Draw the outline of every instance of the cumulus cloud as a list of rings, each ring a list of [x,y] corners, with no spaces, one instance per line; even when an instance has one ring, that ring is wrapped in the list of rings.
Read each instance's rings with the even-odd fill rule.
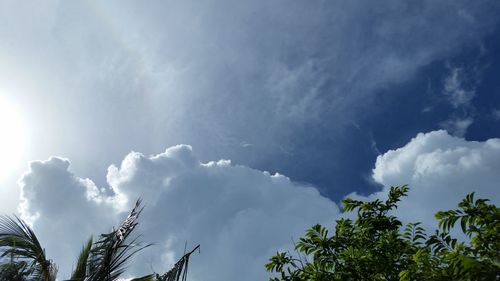
[[[343,126],[359,115],[370,112],[375,92],[411,79],[421,67],[460,51],[464,45],[473,45],[496,26],[499,4],[495,1],[421,1],[417,3],[394,1],[383,2],[343,1],[294,2],[284,1],[245,1],[241,4],[226,0],[217,2],[181,1],[153,1],[146,3],[127,1],[92,2],[84,1],[50,1],[50,5],[33,4],[28,8],[17,1],[4,1],[0,14],[6,25],[17,29],[0,28],[0,37],[7,43],[0,45],[0,58],[7,63],[0,64],[0,81],[9,95],[24,101],[33,123],[33,139],[44,140],[32,144],[37,158],[63,154],[74,161],[73,169],[98,180],[102,178],[101,171],[133,149],[150,153],[178,143],[188,143],[195,146],[203,160],[225,158],[250,166],[268,169],[270,161],[280,171],[306,170],[311,173],[331,174],[329,168],[315,163],[339,155],[338,151],[320,152],[310,142],[328,143],[345,135]],[[251,143],[252,147],[243,147],[240,143]],[[293,163],[307,163],[299,168]]]
[[[119,165],[109,166],[107,176],[108,188],[99,188],[90,180],[77,177],[69,169],[69,161],[61,158],[33,162],[30,169],[20,181],[23,203],[20,208],[23,217],[31,220],[49,255],[58,263],[63,274],[67,274],[82,243],[91,234],[98,234],[108,230],[111,225],[119,223],[136,198],[142,197],[146,205],[139,228],[144,242],[155,242],[155,246],[138,255],[131,267],[133,273],[161,272],[168,269],[183,252],[185,243],[190,247],[201,244],[201,254],[194,255],[190,275],[193,280],[257,280],[267,278],[263,266],[268,258],[277,250],[291,249],[292,239],[300,237],[308,227],[316,223],[332,226],[340,214],[337,204],[319,194],[315,188],[295,183],[285,176],[264,172],[222,160],[202,163],[187,144],[168,148],[164,153],[149,156],[136,152],[129,153]],[[355,193],[348,195],[362,199],[386,198],[389,186],[407,184],[411,186],[409,196],[402,201],[396,212],[406,222],[422,221],[429,231],[436,227],[433,216],[436,211],[453,208],[468,193],[475,191],[477,197],[490,198],[496,205],[500,203],[498,188],[500,163],[500,139],[491,139],[484,142],[469,141],[449,135],[445,130],[419,134],[403,147],[388,151],[377,158],[372,176],[374,181],[384,186],[381,190],[365,197]]]
[[[21,180],[23,199],[21,210],[24,218],[31,218],[35,229],[48,249],[47,253],[61,266],[61,271],[66,275],[83,241],[92,233],[99,234],[114,223],[115,224],[136,198],[142,197],[146,205],[142,216],[139,230],[143,235],[140,240],[157,243],[136,259],[131,271],[147,273],[153,269],[158,272],[168,270],[177,257],[181,257],[186,242],[191,246],[202,244],[202,253],[193,258],[194,266],[189,269],[192,280],[255,280],[267,278],[263,266],[269,257],[279,249],[290,249],[292,237],[299,238],[307,228],[316,223],[331,224],[339,212],[336,204],[324,197],[314,188],[295,184],[286,177],[231,164],[228,160],[202,163],[196,158],[189,146],[181,145],[167,149],[164,153],[151,156],[133,152],[126,156],[119,167],[113,166],[109,167],[107,177],[110,187],[108,191],[99,190],[90,180],[78,178],[69,171],[69,161],[59,158],[53,158],[43,162],[33,162],[30,169]]]
[[[55,257],[63,272],[70,269],[76,261],[77,254],[86,240],[93,234],[99,234],[109,230],[112,224],[116,222],[113,205],[105,201],[105,196],[90,179],[79,178],[69,171],[70,162],[66,159],[53,157],[45,161],[36,161],[31,163],[29,169],[19,181],[21,188],[21,203],[19,209],[22,218],[34,226],[38,235],[46,248],[48,256]]]
[[[455,208],[458,202],[470,192],[476,192],[477,197],[488,198],[498,205],[500,201],[499,185],[500,179],[500,139],[490,139],[484,142],[467,141],[450,135],[444,131],[434,131],[429,133],[420,133],[407,144],[399,149],[389,151],[378,157],[373,172],[373,179],[384,186],[383,190],[370,195],[369,198],[385,198],[390,186],[409,184],[411,188],[408,197],[403,200],[397,210],[397,215],[401,217],[407,222],[422,221],[429,230],[435,229],[436,225],[433,216],[436,211]],[[351,195],[358,197],[355,193]]]

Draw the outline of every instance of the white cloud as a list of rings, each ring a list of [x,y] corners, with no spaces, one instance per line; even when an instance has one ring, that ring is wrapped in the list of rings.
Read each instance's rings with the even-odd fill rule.
[[[202,159],[229,158],[248,165],[267,163],[281,155],[308,148],[302,143],[304,128],[321,128],[332,139],[342,134],[342,126],[360,113],[364,115],[373,107],[371,101],[378,90],[410,79],[422,66],[460,51],[464,44],[476,44],[497,22],[498,6],[490,2],[466,1],[423,1],[416,4],[394,1],[368,3],[359,1],[295,2],[250,0],[235,6],[234,0],[202,3],[195,1],[153,1],[146,3],[127,1],[94,2],[80,1],[52,1],[48,4],[25,4],[21,1],[2,1],[0,37],[4,43],[0,45],[0,81],[10,96],[19,99],[29,113],[33,128],[32,159],[44,159],[50,155],[64,155],[72,159],[74,170],[100,181],[103,169],[132,149],[149,153],[177,143],[190,143],[196,147]],[[253,144],[251,149],[240,146],[242,142]],[[312,163],[316,159],[303,159]]]
[[[453,107],[456,108],[469,105],[475,95],[475,85],[469,86],[464,85],[464,81],[472,79],[465,76],[468,75],[472,75],[469,73],[465,73],[464,69],[455,67],[450,69],[450,75],[444,79],[444,87],[443,92],[448,98]]]
[[[472,102],[476,94],[476,87],[480,80],[479,73],[479,66],[467,68],[457,67],[449,67],[449,75],[444,79],[443,92],[448,101],[457,112],[453,112],[448,119],[439,123],[439,126],[455,136],[462,137],[466,134],[467,130],[474,121],[473,116],[475,108]]]
[[[458,203],[467,193],[476,192],[477,197],[488,198],[498,205],[500,201],[499,183],[500,177],[500,139],[490,139],[484,142],[467,141],[461,138],[451,136],[444,131],[434,131],[426,134],[420,133],[402,148],[391,150],[378,157],[373,172],[374,180],[384,186],[382,191],[372,194],[369,198],[385,198],[389,187],[404,184],[410,184],[409,196],[402,201],[397,211],[397,215],[403,218],[406,222],[422,221],[430,231],[436,227],[433,215],[437,211],[455,208]]]
[[[67,273],[82,243],[91,233],[98,234],[118,221],[119,210],[127,210],[136,198],[142,197],[146,205],[139,230],[143,234],[142,241],[157,243],[137,258],[132,268],[135,272],[147,273],[153,268],[157,273],[169,269],[176,257],[181,257],[186,240],[190,246],[201,244],[202,253],[193,257],[193,266],[189,268],[192,280],[251,280],[266,279],[266,274],[263,267],[268,258],[279,249],[291,249],[291,237],[299,238],[307,228],[316,223],[331,224],[339,212],[337,206],[330,200],[321,196],[316,189],[295,184],[282,175],[275,175],[241,166],[236,166],[225,160],[200,164],[189,146],[181,145],[167,149],[164,153],[150,157],[134,152],[128,154],[119,167],[110,166],[107,179],[115,195],[106,197],[106,192],[98,190],[90,180],[76,177],[68,170],[69,162],[56,157],[44,162],[33,162],[30,169],[21,180],[23,191],[23,217],[39,216],[34,222],[34,229],[48,249],[47,253],[58,263],[63,274]]]
[[[112,225],[116,220],[111,202],[106,202],[104,193],[98,189],[91,180],[78,177],[68,170],[70,163],[67,159],[53,157],[46,161],[35,161],[30,164],[30,168],[19,181],[21,188],[21,203],[19,209],[22,218],[34,226],[38,235],[46,248],[48,256],[55,257],[63,272],[67,272],[75,263],[77,255],[83,244],[93,234],[97,235],[109,230]]]
[[[500,109],[493,109],[491,113],[492,116],[495,121],[496,121],[500,120]]]
[[[442,122],[439,123],[440,127],[446,130],[451,134],[455,136],[461,137],[465,136],[466,132],[469,127],[473,122],[473,118],[469,117],[465,118],[458,118],[454,117],[456,118],[451,118]]]
[[[69,170],[69,161],[55,157],[43,162],[33,162],[30,169],[20,181],[23,189],[22,217],[38,216],[33,225],[47,249],[48,255],[54,258],[63,273],[67,273],[83,241],[91,234],[99,234],[120,221],[135,199],[141,196],[146,204],[139,228],[144,242],[156,242],[155,246],[140,254],[131,267],[133,273],[146,273],[153,269],[158,272],[168,269],[183,252],[185,241],[190,247],[201,243],[201,254],[193,256],[190,277],[194,280],[254,280],[265,279],[267,275],[262,266],[277,249],[291,249],[291,239],[302,236],[305,229],[318,222],[331,227],[340,214],[336,204],[320,195],[316,189],[294,183],[286,177],[232,164],[227,159],[202,164],[193,153],[190,146],[181,145],[168,148],[164,153],[148,156],[135,152],[129,153],[119,166],[109,166],[107,177],[109,188],[105,190],[98,189],[92,181],[75,176]],[[404,198],[396,212],[405,222],[422,221],[429,231],[435,228],[433,216],[436,211],[453,208],[468,193],[475,191],[478,197],[489,198],[497,205],[500,201],[498,186],[500,179],[500,139],[491,139],[484,142],[474,142],[451,136],[443,130],[419,134],[403,147],[389,151],[378,157],[373,172],[374,181],[384,186],[382,190],[367,197],[351,194],[355,197],[364,199],[385,198],[390,185],[411,185],[409,196]]]

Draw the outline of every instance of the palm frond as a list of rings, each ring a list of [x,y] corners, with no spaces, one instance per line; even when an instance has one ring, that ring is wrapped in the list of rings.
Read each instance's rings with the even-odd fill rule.
[[[51,260],[46,259],[45,253],[32,229],[22,220],[18,217],[0,216],[0,250],[2,258],[9,257],[12,259],[13,264],[23,265],[17,269],[21,270],[20,274],[27,275],[30,279],[46,281],[51,281],[55,280],[57,269]],[[24,266],[24,261],[29,266]]]
[[[85,279],[87,272],[87,265],[93,243],[93,241],[92,237],[91,237],[84,246],[78,258],[76,267],[73,272],[71,276],[71,281],[81,281]]]
[[[24,261],[16,261],[12,259],[8,261],[2,262],[0,265],[0,281],[27,281],[31,272],[28,267],[28,263]]]
[[[105,234],[101,234],[95,243],[91,237],[84,246],[78,258],[76,266],[69,281],[113,281],[118,279],[126,269],[127,262],[137,252],[152,245],[139,246],[137,242],[138,237],[130,237],[138,223],[139,216],[143,209],[140,198],[125,220],[117,229]],[[55,281],[57,269],[51,260],[47,259],[45,253],[32,229],[22,220],[17,217],[0,216],[0,281]],[[190,252],[181,257],[171,270],[162,275],[156,274],[151,274],[132,279],[131,281],[186,281],[189,259],[190,255],[201,246],[199,245]]]
[[[200,244],[191,251],[182,256],[176,263],[173,268],[161,276],[157,274],[156,276],[156,280],[159,281],[180,281],[178,280],[186,281],[187,279],[187,273],[188,269],[189,259],[192,253],[200,248]]]
[[[150,274],[148,275],[136,278],[134,278],[128,281],[156,281],[157,279],[156,280],[156,275],[154,274]]]
[[[93,244],[88,260],[87,269],[87,276],[88,280],[97,281],[106,281],[115,280],[124,272],[127,262],[134,254],[143,249],[150,246],[151,244],[138,247],[136,242],[138,238],[128,239],[138,223],[137,220],[142,210],[141,205],[141,200],[139,199],[126,219],[118,229],[106,234],[101,234],[99,240]]]

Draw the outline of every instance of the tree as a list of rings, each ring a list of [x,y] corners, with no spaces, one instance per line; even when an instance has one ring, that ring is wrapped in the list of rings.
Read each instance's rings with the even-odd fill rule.
[[[2,249],[2,263],[0,266],[0,280],[30,280],[51,281],[55,280],[57,270],[52,261],[46,258],[44,249],[41,246],[36,236],[32,230],[25,222],[18,218],[13,218],[2,216],[0,219],[0,246]]]
[[[356,220],[344,219],[337,220],[334,235],[330,235],[324,226],[316,225],[309,229],[296,245],[297,257],[287,252],[279,252],[271,258],[265,269],[275,273],[276,277],[270,277],[271,281],[288,281],[311,280],[318,281],[351,280],[399,280],[403,281],[422,280],[500,280],[500,210],[496,206],[488,204],[488,200],[482,199],[474,200],[474,194],[469,194],[459,205],[459,209],[436,213],[440,228],[432,235],[428,236],[419,223],[411,223],[406,225],[402,231],[402,222],[389,212],[397,208],[397,203],[408,193],[408,186],[391,187],[386,201],[376,200],[367,202],[349,199],[342,200],[344,212],[357,211]],[[460,221],[461,230],[467,235],[470,241],[460,242],[448,232]]]
[[[140,200],[138,200],[126,219],[117,229],[105,234],[101,234],[95,243],[91,237],[84,246],[77,260],[76,267],[67,281],[107,281],[118,280],[125,270],[128,262],[135,253],[151,245],[138,246],[137,237],[132,238],[131,235],[138,223],[138,219],[142,209]],[[17,217],[0,216],[0,281],[56,281],[57,267],[51,260],[46,257],[45,252],[32,229],[22,220]],[[173,281],[186,280],[189,257],[198,246],[194,250],[184,255],[170,271],[162,275],[156,274],[149,274],[145,276],[133,279],[130,281]]]
[[[438,221],[440,229],[428,238],[425,245],[414,257],[413,262],[406,270],[401,273],[402,280],[495,280],[500,280],[500,208],[488,203],[488,199],[480,199],[474,200],[474,192],[466,196],[458,205],[459,209],[438,212],[435,216]],[[451,236],[449,232],[460,221],[460,229],[469,240],[461,241]],[[419,275],[419,279],[413,277]]]

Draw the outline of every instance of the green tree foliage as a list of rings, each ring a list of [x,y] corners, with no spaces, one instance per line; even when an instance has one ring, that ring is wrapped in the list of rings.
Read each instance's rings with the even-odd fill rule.
[[[408,186],[391,187],[387,201],[376,200],[367,202],[350,199],[343,200],[343,207],[346,212],[357,211],[356,220],[344,219],[337,220],[334,234],[330,235],[327,228],[318,224],[309,229],[296,245],[297,256],[284,252],[279,252],[271,258],[265,269],[275,274],[271,281],[300,281],[304,280],[319,281],[352,280],[399,280],[403,281],[424,280],[500,280],[500,209],[483,199],[474,200],[474,193],[470,194],[458,205],[458,209],[440,212],[435,215],[440,227],[434,234],[429,236],[419,223],[411,223],[403,227],[401,221],[389,211],[397,209],[397,203],[408,193]],[[469,241],[460,241],[450,235],[450,230],[454,229],[457,222]]]
[[[101,234],[95,243],[91,237],[84,246],[76,262],[76,267],[67,281],[112,281],[117,280],[122,276],[131,257],[139,251],[151,245],[140,246],[137,242],[137,237],[130,237],[138,223],[138,219],[142,210],[140,200],[138,200],[126,219],[117,229],[105,234]],[[0,216],[0,281],[56,281],[57,267],[52,261],[46,258],[45,251],[41,246],[33,230],[23,221],[16,217]],[[188,260],[194,250],[182,257],[172,270],[162,275],[156,273],[133,279],[130,281],[173,281],[186,280]]]

